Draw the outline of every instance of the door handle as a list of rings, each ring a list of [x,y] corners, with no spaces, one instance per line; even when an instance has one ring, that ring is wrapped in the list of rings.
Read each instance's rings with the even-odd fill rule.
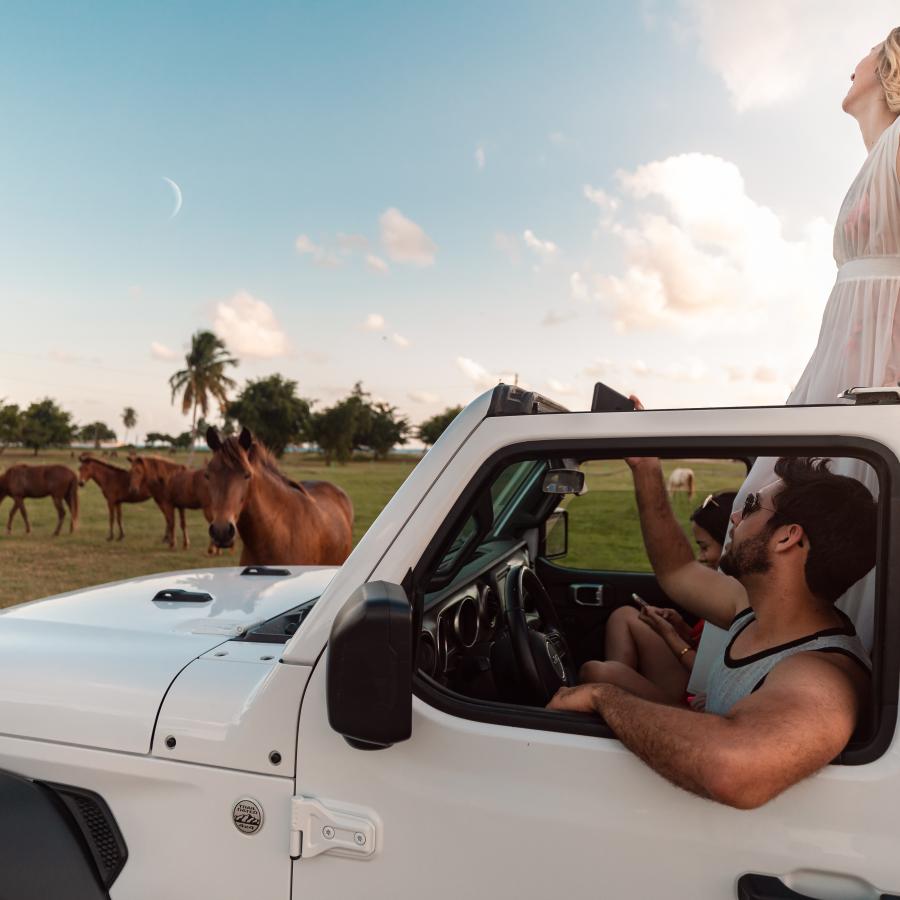
[[[808,895],[799,893],[789,888],[777,877],[750,873],[739,877],[737,888],[738,900],[816,900]],[[893,894],[879,894],[880,900],[900,900],[900,896]]]

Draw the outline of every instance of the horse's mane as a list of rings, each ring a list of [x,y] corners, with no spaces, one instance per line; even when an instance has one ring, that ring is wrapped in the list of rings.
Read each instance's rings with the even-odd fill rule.
[[[153,455],[139,455],[134,456],[136,460],[140,460],[149,465],[150,470],[160,471],[160,469],[166,470],[181,469],[186,467],[183,464]]]
[[[79,458],[79,462],[91,462],[117,472],[127,472],[128,470],[92,456],[89,454],[84,454]]]
[[[285,476],[279,468],[270,450],[258,439],[254,439],[254,463],[285,486],[291,489],[299,491],[304,494],[308,493],[303,486]],[[231,436],[221,440],[221,451],[223,459],[228,467],[234,471],[245,472],[245,464],[246,454],[240,444],[238,438]]]

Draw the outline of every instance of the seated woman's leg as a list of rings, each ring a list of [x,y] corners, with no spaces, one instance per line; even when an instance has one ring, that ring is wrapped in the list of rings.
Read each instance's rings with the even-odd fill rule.
[[[675,701],[655,684],[626,665],[618,662],[590,661],[582,665],[579,673],[582,683],[602,683],[611,684],[622,688],[635,695],[654,702],[681,705],[681,698]]]
[[[662,691],[668,702],[681,703],[690,674],[681,664],[661,636],[648,625],[640,620],[638,610],[632,607],[621,607],[612,613],[607,623],[606,636],[606,660],[627,666],[646,678]]]

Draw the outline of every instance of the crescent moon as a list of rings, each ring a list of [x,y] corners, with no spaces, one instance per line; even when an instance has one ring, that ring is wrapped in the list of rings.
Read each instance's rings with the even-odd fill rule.
[[[182,193],[180,188],[174,181],[167,177],[163,176],[163,180],[171,186],[175,195],[175,206],[173,211],[170,216],[170,219],[174,218],[180,211],[182,204]]]

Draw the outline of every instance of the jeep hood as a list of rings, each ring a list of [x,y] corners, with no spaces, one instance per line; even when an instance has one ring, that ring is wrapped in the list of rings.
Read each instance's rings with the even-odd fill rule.
[[[0,614],[0,732],[9,735],[136,753],[149,753],[156,716],[168,688],[180,671],[194,659],[265,621],[321,594],[335,573],[335,568],[292,567],[286,576],[247,576],[236,568],[178,572],[150,576],[69,593],[10,608]],[[174,589],[210,594],[211,601],[153,600],[159,592]]]

